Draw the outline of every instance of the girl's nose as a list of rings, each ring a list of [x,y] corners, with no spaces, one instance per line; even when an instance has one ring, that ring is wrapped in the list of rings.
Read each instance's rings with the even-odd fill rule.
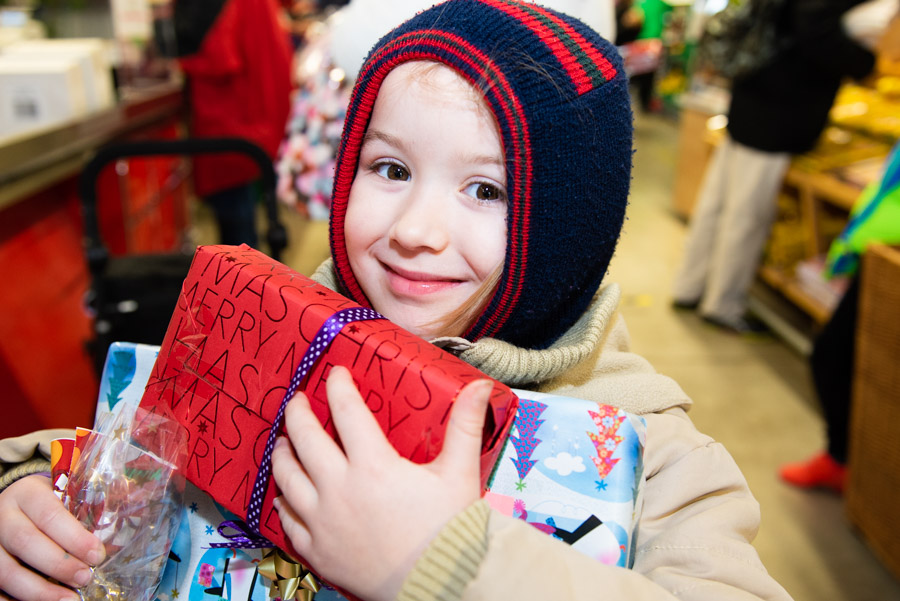
[[[433,252],[440,252],[446,248],[450,240],[448,217],[442,209],[443,202],[433,196],[415,195],[402,208],[390,229],[391,240],[408,250],[426,249]]]

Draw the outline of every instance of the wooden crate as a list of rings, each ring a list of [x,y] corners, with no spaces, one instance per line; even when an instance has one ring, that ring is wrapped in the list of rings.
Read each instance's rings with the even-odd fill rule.
[[[677,154],[678,158],[672,198],[672,208],[676,215],[685,219],[689,219],[693,211],[705,171],[714,147],[707,132],[707,124],[712,114],[706,111],[689,107],[685,107],[681,110]]]
[[[861,284],[850,437],[849,474],[845,497],[846,513],[887,568],[900,578],[900,512],[897,507],[900,494],[900,249],[883,245],[874,245],[865,253]]]

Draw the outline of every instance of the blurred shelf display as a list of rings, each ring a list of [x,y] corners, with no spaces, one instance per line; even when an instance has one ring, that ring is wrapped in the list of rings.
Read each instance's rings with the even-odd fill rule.
[[[6,138],[81,118],[93,113],[112,108],[116,101],[112,72],[107,41],[101,38],[75,38],[71,39],[43,39],[23,40],[7,44],[0,48],[0,143]]]
[[[830,114],[831,121],[836,124],[861,131],[877,137],[892,139],[900,138],[900,76],[884,75],[877,78],[873,87],[854,84],[846,84],[841,89]]]

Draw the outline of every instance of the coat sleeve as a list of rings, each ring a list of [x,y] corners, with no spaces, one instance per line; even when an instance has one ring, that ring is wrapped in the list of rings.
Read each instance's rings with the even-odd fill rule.
[[[50,442],[57,438],[74,437],[74,431],[67,429],[51,429],[38,431],[18,437],[0,440],[0,492],[17,480],[31,474],[49,471],[50,463]]]
[[[542,601],[547,599],[623,601],[679,599],[719,601],[768,599],[789,600],[789,595],[768,575],[751,543],[759,524],[759,508],[735,462],[721,445],[698,432],[681,408],[647,416],[646,486],[636,542],[637,548],[633,570],[604,565],[518,520],[492,512],[482,500],[452,520],[436,538],[406,580],[399,599],[482,600],[503,598]]]

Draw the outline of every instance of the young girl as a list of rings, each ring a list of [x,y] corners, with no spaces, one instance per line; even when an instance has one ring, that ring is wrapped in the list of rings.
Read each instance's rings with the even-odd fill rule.
[[[286,423],[291,442],[281,441],[273,457],[273,472],[282,494],[276,507],[294,546],[322,577],[364,599],[790,599],[765,571],[751,543],[759,523],[759,509],[739,470],[723,447],[697,431],[685,413],[691,402],[676,384],[627,351],[627,333],[616,313],[619,291],[613,283],[600,288],[622,226],[630,180],[633,128],[626,79],[616,49],[579,21],[537,6],[508,0],[450,0],[416,16],[379,41],[363,65],[349,108],[336,171],[331,236],[333,258],[317,270],[315,278],[461,357],[494,378],[511,385],[619,406],[646,418],[645,485],[633,570],[604,565],[521,521],[494,513],[480,497],[478,458],[489,381],[474,382],[462,391],[454,406],[442,452],[430,465],[415,465],[396,455],[371,417],[346,369],[333,367],[326,386],[341,446],[326,436],[301,393],[288,404]],[[69,584],[97,544],[54,505],[45,482],[30,476],[0,494],[0,589],[19,599],[63,599],[64,589],[42,582],[13,558]],[[16,583],[30,573],[29,587]]]
[[[502,0],[450,0],[416,16],[380,40],[363,65],[350,103],[336,169],[331,228],[332,259],[318,270],[314,278],[453,353],[507,384],[616,405],[646,417],[645,490],[633,570],[603,565],[519,520],[498,515],[479,499],[478,450],[489,383],[471,384],[456,402],[442,453],[431,465],[415,465],[397,456],[367,410],[346,370],[334,367],[328,381],[329,400],[342,446],[326,436],[301,393],[289,403],[286,422],[291,443],[281,442],[273,458],[273,472],[283,496],[276,505],[291,541],[320,575],[365,599],[788,599],[786,592],[767,574],[750,542],[759,522],[758,507],[736,465],[724,449],[694,428],[684,411],[691,403],[677,386],[627,350],[627,335],[615,312],[619,291],[613,284],[600,288],[623,222],[630,177],[633,128],[626,81],[616,49],[578,21],[535,5]]]

